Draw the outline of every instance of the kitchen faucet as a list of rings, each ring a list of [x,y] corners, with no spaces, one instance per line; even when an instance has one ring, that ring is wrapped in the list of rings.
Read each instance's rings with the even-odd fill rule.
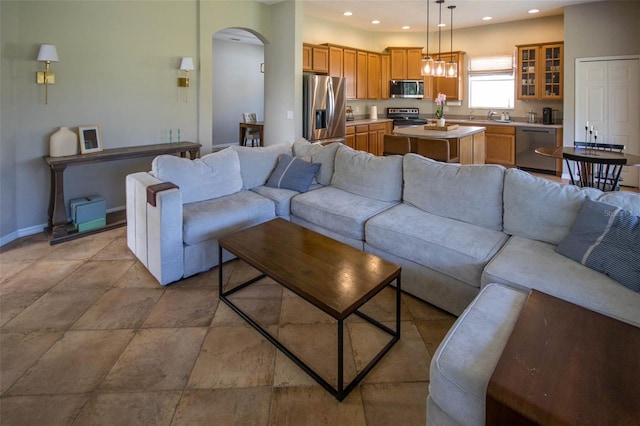
[[[469,113],[469,120],[473,120],[475,117],[473,113],[475,111],[471,110]]]
[[[487,116],[487,120],[490,121],[491,121],[492,117],[495,115],[497,115],[497,112],[493,111],[490,111]]]

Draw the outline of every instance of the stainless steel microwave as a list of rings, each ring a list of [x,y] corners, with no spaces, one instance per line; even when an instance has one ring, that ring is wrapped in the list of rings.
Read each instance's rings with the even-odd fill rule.
[[[423,98],[424,94],[424,84],[423,80],[390,80],[390,98]]]

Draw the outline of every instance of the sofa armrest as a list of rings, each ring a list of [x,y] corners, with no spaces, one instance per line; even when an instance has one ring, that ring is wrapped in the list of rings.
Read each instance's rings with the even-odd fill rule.
[[[126,180],[127,206],[127,243],[130,249],[149,271],[161,284],[165,285],[182,278],[184,271],[183,238],[182,231],[182,195],[179,189],[174,185],[170,187],[164,182],[145,172],[127,175]],[[149,187],[166,188],[160,191],[151,191],[155,193],[155,206],[147,203],[147,192]]]

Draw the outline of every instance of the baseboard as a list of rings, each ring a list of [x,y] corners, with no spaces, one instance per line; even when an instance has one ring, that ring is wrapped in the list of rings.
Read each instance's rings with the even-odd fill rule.
[[[20,238],[36,234],[43,231],[47,224],[48,223],[43,223],[45,224],[35,225],[27,228],[23,228],[15,231],[7,235],[0,237],[0,247],[1,247],[19,238]],[[108,213],[124,210],[126,209],[126,206],[119,206],[114,208],[108,209],[105,211]]]

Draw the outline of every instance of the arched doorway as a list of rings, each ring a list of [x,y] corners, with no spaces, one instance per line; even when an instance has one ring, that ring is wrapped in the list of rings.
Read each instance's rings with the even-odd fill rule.
[[[214,34],[212,40],[212,138],[213,148],[230,145],[238,143],[238,124],[242,119],[242,112],[256,112],[259,121],[264,120],[264,73],[265,69],[264,48],[264,40],[261,35],[244,28],[227,28]]]

